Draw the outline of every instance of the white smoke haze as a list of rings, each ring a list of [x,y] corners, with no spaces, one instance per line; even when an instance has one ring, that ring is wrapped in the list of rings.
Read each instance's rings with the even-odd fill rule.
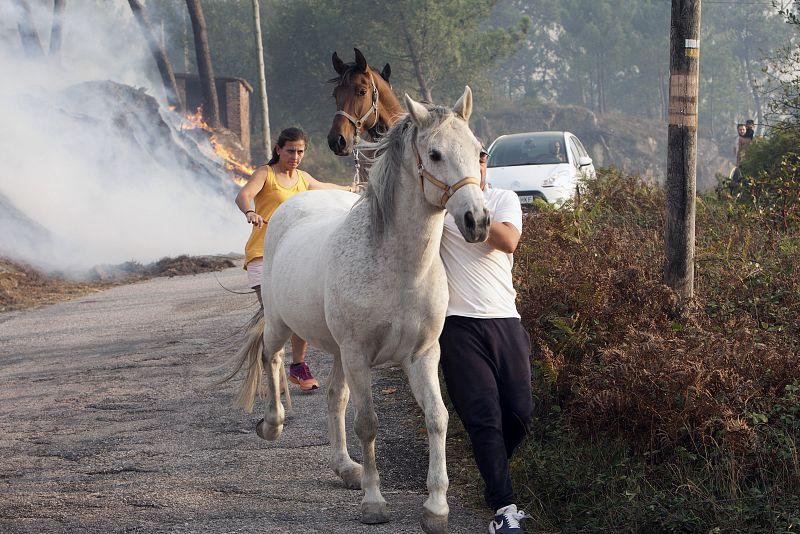
[[[130,260],[146,263],[163,257],[184,254],[214,254],[240,250],[249,232],[233,202],[234,188],[225,173],[204,163],[190,164],[175,155],[174,147],[164,147],[166,139],[180,145],[179,135],[149,118],[160,116],[168,125],[177,123],[178,117],[164,108],[162,86],[145,41],[125,1],[69,0],[65,14],[61,66],[51,61],[32,62],[24,54],[16,28],[17,14],[9,1],[0,1],[0,102],[0,202],[3,196],[29,219],[29,226],[42,225],[53,239],[42,237],[34,242],[22,232],[5,231],[0,239],[0,253],[44,268],[65,271],[82,269],[100,263],[119,263]],[[147,97],[115,101],[115,93],[107,94],[108,80],[135,87],[158,99],[162,109],[139,111],[135,105],[153,102]],[[52,2],[29,1],[43,47],[47,52],[52,16]],[[118,93],[123,96],[141,94],[126,87]],[[102,82],[96,85],[81,83],[95,80]]]

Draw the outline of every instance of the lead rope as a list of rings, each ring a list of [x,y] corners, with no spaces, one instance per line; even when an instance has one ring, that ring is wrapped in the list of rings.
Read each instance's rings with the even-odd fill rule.
[[[351,186],[355,192],[360,192],[365,187],[366,179],[362,179],[360,172],[361,165],[359,160],[360,152],[357,146],[360,134],[360,129],[359,125],[356,125],[352,154],[354,165],[354,177]]]

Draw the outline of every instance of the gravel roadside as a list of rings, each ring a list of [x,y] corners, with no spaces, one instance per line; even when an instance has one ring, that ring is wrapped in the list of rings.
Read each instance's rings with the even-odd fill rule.
[[[377,447],[382,486],[393,520],[385,525],[366,526],[358,521],[361,492],[346,489],[329,468],[324,391],[294,394],[295,410],[278,442],[264,442],[253,432],[260,413],[246,414],[231,405],[234,384],[212,389],[207,386],[221,375],[241,334],[239,329],[255,311],[255,298],[226,292],[219,283],[235,291],[246,291],[240,267],[213,273],[157,279],[118,287],[40,309],[0,314],[0,502],[0,532],[215,532],[392,533],[421,532],[418,522],[424,500],[427,457],[422,420],[401,373],[394,368],[376,371],[373,388],[380,425]],[[449,492],[451,533],[478,533],[486,530],[484,514],[464,506],[457,490]],[[313,349],[307,354],[310,366],[319,377],[328,376],[330,357]],[[360,447],[348,427],[351,455],[360,459]]]

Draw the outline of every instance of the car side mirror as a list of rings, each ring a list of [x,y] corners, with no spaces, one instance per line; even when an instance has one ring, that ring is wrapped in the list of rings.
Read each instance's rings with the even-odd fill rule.
[[[592,158],[587,156],[581,156],[578,160],[578,167],[584,167],[592,164]]]

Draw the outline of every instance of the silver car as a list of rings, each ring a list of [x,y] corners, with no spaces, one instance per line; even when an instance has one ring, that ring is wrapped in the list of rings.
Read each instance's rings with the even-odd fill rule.
[[[488,149],[489,157],[487,167],[487,182],[494,187],[511,190],[517,193],[523,207],[529,207],[538,198],[555,205],[561,205],[577,193],[580,177],[595,178],[595,171],[592,160],[581,142],[574,134],[564,131],[557,132],[532,132],[504,135],[497,138]]]

